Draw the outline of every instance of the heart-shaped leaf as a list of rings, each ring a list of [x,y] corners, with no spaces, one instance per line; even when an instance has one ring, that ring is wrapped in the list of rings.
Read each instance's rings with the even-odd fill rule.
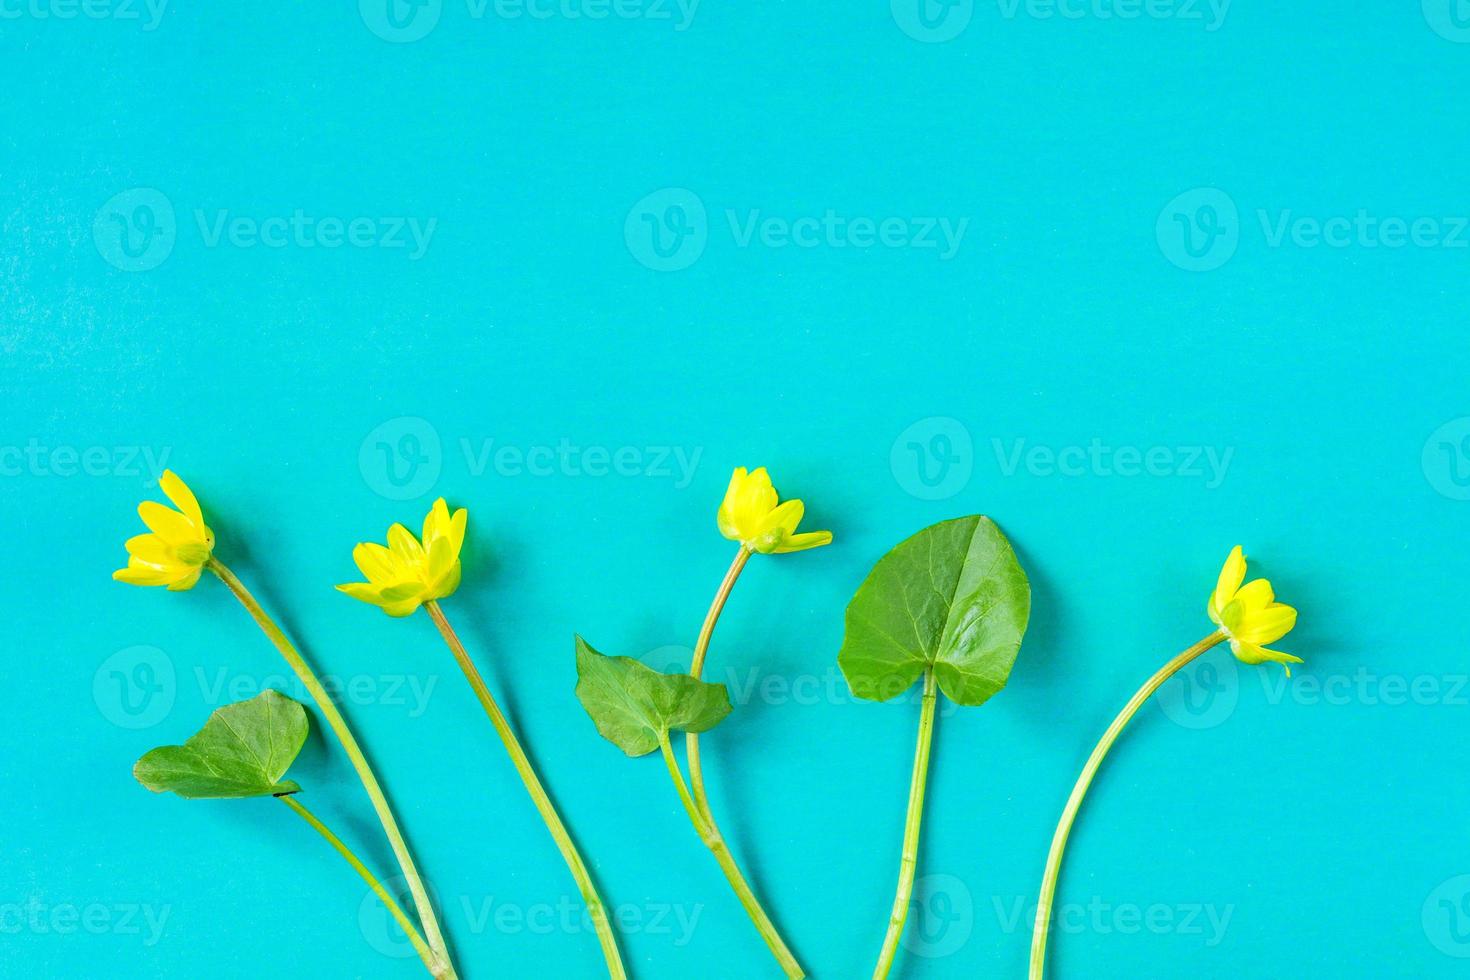
[[[307,713],[300,704],[274,690],[265,690],[254,698],[216,709],[200,731],[181,745],[162,746],[149,751],[134,765],[134,777],[153,792],[172,791],[185,798],[233,798],[299,793],[299,784],[282,778],[298,754],[308,733]]]
[[[1005,535],[987,517],[971,516],[935,524],[906,539],[878,561],[847,607],[845,639],[837,661],[855,696],[886,702],[907,690],[930,666],[942,692],[961,705],[979,705],[1005,686],[1029,619],[1030,586]]]
[[[701,733],[716,726],[732,709],[725,685],[700,681],[686,674],[663,674],[631,658],[607,656],[595,651],[579,635],[576,639],[578,679],[575,694],[603,736],[621,748],[628,756],[642,756],[656,749],[672,729]]]

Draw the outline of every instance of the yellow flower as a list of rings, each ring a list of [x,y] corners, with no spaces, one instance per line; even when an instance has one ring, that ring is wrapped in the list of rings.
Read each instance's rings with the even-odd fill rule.
[[[743,466],[734,470],[724,499],[718,511],[717,520],[720,531],[726,538],[739,541],[749,550],[765,554],[795,552],[828,544],[833,539],[829,530],[796,534],[796,529],[804,513],[802,500],[794,499],[778,504],[778,495],[764,466],[748,473]]]
[[[171,592],[190,589],[198,582],[203,567],[210,557],[214,543],[213,531],[205,524],[197,499],[185,483],[170,470],[165,470],[160,480],[160,488],[178,510],[171,509],[155,501],[145,501],[138,506],[139,516],[151,532],[133,537],[124,544],[129,554],[128,566],[115,571],[112,578],[126,583],[143,586],[166,585]]]
[[[1293,607],[1276,602],[1270,583],[1264,579],[1257,579],[1242,586],[1246,571],[1246,560],[1240,546],[1235,546],[1221,570],[1216,587],[1207,604],[1208,615],[1227,637],[1234,655],[1243,662],[1254,665],[1269,661],[1282,663],[1290,677],[1290,664],[1305,662],[1300,658],[1282,652],[1265,648],[1264,644],[1280,639],[1293,628],[1296,622],[1297,612]]]
[[[467,511],[461,507],[451,516],[444,498],[436,500],[424,521],[421,541],[401,524],[392,524],[387,533],[388,547],[372,543],[358,543],[352,557],[368,582],[337,585],[339,590],[353,597],[380,607],[391,617],[410,616],[422,603],[450,596],[457,588],[461,578],[460,554],[466,529]]]

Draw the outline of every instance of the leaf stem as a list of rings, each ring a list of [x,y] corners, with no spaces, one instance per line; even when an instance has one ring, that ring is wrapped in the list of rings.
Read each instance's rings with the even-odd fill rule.
[[[783,943],[775,927],[747,882],[715,825],[700,808],[688,789],[666,733],[660,733],[659,738],[661,750],[682,802],[695,828],[708,849],[712,852],[743,907],[777,960],[787,977],[796,980],[805,976],[804,971]]]
[[[803,977],[804,972],[748,885],[729,851],[709,803],[705,788],[697,733],[686,732],[685,741],[693,800],[703,820],[702,838],[720,861],[723,869],[728,862],[727,875],[739,894],[743,889],[749,901],[742,894],[741,900],[788,977]],[[691,660],[690,675],[699,680],[715,626],[736,582],[752,553],[748,548],[741,546],[722,580],[699,633]]]
[[[890,971],[907,918],[917,865],[918,847],[928,772],[937,697],[936,681],[932,667],[925,669],[921,711],[908,805],[897,889],[883,945],[873,974],[874,980],[886,977]]]
[[[1103,760],[1127,724],[1146,701],[1160,686],[1181,669],[1226,638],[1222,632],[1216,631],[1190,647],[1168,662],[1138,690],[1104,733],[1085,765],[1066,804],[1053,838],[1040,891],[1032,941],[1029,980],[1041,980],[1044,972],[1046,947],[1052,906],[1064,850],[1074,821],[1083,799]]]
[[[368,885],[397,921],[408,937],[418,955],[432,975],[438,976],[439,961],[436,955],[427,945],[414,923],[373,874],[344,843],[309,810],[291,795],[276,797],[298,814],[330,844],[349,864]]]
[[[301,654],[236,576],[217,558],[211,557],[205,564],[230,590],[286,660],[308,691],[341,744],[371,801],[410,890],[429,945],[439,962],[430,971],[440,980],[453,980],[457,977],[428,895],[388,801],[369,763],[339,710]]]
[[[436,601],[430,600],[423,605],[439,630],[481,704],[573,876],[597,933],[609,974],[615,980],[625,980],[626,973],[607,912],[583,859],[542,784],[521,744],[463,645]]]

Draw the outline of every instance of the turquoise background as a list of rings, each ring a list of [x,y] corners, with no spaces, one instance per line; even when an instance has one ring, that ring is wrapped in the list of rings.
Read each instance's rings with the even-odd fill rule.
[[[1034,619],[1009,687],[989,704],[939,718],[916,907],[896,976],[1023,976],[1032,903],[1058,812],[1093,742],[1128,697],[1166,658],[1208,631],[1203,602],[1229,547],[1240,542],[1302,619],[1281,647],[1307,658],[1294,683],[1216,651],[1139,714],[1088,797],[1067,858],[1051,970],[1061,977],[1446,977],[1463,975],[1470,949],[1465,582],[1470,515],[1465,116],[1455,101],[1470,73],[1470,11],[1464,3],[1203,5],[1041,7],[827,3],[658,5],[621,0],[622,18],[574,7],[399,6],[397,28],[375,0],[268,10],[170,4],[155,25],[142,5],[28,0],[0,7],[0,398],[6,625],[0,975],[242,978],[280,969],[325,978],[421,975],[351,872],[284,808],[269,800],[192,802],[145,793],[128,770],[148,747],[185,739],[217,705],[284,681],[280,659],[216,581],[179,596],[110,582],[163,455],[197,490],[228,561],[330,676],[397,804],[466,976],[597,976],[602,965],[591,933],[547,921],[575,893],[556,852],[426,616],[393,622],[330,588],[355,577],[349,549],[444,497],[472,511],[463,587],[445,607],[514,717],[613,904],[635,917],[623,945],[638,978],[777,976],[654,759],[629,760],[599,738],[573,697],[573,635],[663,667],[682,663],[732,550],[713,522],[732,465],[765,465],[836,543],[817,552],[753,560],[717,632],[710,667],[742,704],[704,743],[714,805],[759,891],[814,976],[867,976],[892,896],[918,705],[853,703],[834,672],[846,600],[881,553],[929,522],[983,511],[1010,534],[1034,583]],[[316,734],[294,770],[309,803],[387,875],[392,859],[337,745]],[[276,246],[210,232],[221,216],[261,221],[301,210],[315,230]],[[883,218],[895,243],[936,217],[967,221],[956,250],[869,242]],[[860,224],[785,245],[777,224],[744,239],[751,218],[824,216]],[[1300,221],[1362,214],[1366,224],[1325,245]],[[426,250],[394,246],[391,219],[435,222]],[[352,222],[365,246],[332,246],[318,219]],[[535,450],[535,472],[492,453]]]

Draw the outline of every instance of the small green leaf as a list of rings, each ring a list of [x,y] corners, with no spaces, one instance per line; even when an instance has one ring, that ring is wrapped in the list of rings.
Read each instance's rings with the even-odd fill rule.
[[[274,690],[265,690],[254,698],[216,709],[201,730],[183,744],[158,747],[145,754],[134,766],[134,777],[153,792],[172,791],[185,798],[234,798],[299,793],[300,787],[293,781],[281,779],[302,748],[308,730],[307,714],[300,704]]]
[[[931,665],[941,691],[961,705],[979,705],[1005,686],[1029,619],[1030,586],[1005,535],[987,517],[971,516],[934,524],[907,539],[878,561],[847,607],[845,639],[837,660],[850,687],[857,697],[886,702],[907,690]]]
[[[714,727],[732,710],[725,685],[703,682],[685,674],[663,674],[627,657],[610,657],[595,651],[579,635],[576,639],[578,679],[576,695],[602,735],[620,747],[629,756],[642,756],[656,749],[672,729],[701,733]]]

